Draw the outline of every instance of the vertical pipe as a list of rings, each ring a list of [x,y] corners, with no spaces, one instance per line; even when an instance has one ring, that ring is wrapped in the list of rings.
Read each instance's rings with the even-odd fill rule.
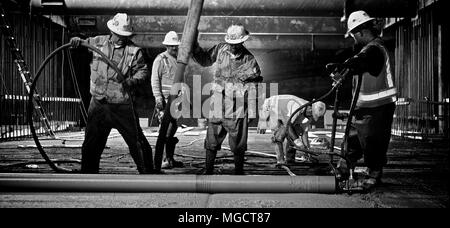
[[[3,63],[4,55],[3,36],[1,32],[0,35],[0,78],[1,82],[0,89],[0,110],[3,110],[3,113],[5,113],[4,101],[3,96],[6,92],[4,87],[5,83],[4,78],[4,70]],[[2,140],[5,138],[4,137],[3,133],[7,131],[4,130],[4,120],[1,113],[0,114],[0,140]]]
[[[404,58],[401,58],[407,53],[404,53],[404,36],[403,29],[404,31],[403,25],[400,25],[397,30],[396,33],[396,37],[397,47],[398,49],[396,53],[396,66],[397,72],[396,76],[397,82],[397,89],[399,89],[399,95],[402,97],[406,97],[405,91],[404,87],[405,87],[403,83],[406,78],[403,70],[409,66],[404,62]],[[399,109],[398,113],[400,118],[398,127],[397,128],[401,134],[401,130],[404,130],[404,123],[406,116]]]
[[[7,87],[11,93],[12,94],[13,89],[12,91],[11,79],[13,76],[13,74],[10,69],[11,64],[8,61],[6,61],[11,59],[9,55],[10,51],[5,49],[5,53],[4,51],[5,56],[4,60],[3,65],[5,69],[5,74],[3,75],[8,75],[6,83]],[[10,115],[7,115],[6,118],[7,125],[6,126],[8,134],[7,135],[8,138],[11,137],[9,133],[10,131],[10,125],[11,121],[10,119]],[[6,99],[5,101],[7,102],[6,104],[8,112],[8,113],[12,112],[11,105],[11,101],[10,101]],[[6,40],[4,44],[4,47],[7,48],[6,44]]]
[[[427,97],[427,102],[425,107],[424,118],[423,132],[425,132],[426,136],[427,137],[428,137],[429,131],[429,118],[432,113],[430,108],[431,106],[429,102],[432,98],[430,93],[431,89],[430,88],[432,85],[431,75],[429,73],[429,63],[430,59],[429,52],[429,43],[428,36],[429,32],[428,28],[429,18],[429,14],[426,13],[424,17],[424,22],[423,27],[424,33],[423,40],[425,44],[424,45],[424,65],[423,63],[424,71],[424,78],[426,82],[425,84],[424,91],[425,97]]]
[[[436,72],[437,67],[435,64],[435,60],[437,52],[434,47],[435,46],[434,37],[438,36],[437,35],[436,32],[436,28],[434,19],[434,15],[433,11],[430,11],[430,21],[429,30],[430,28],[429,36],[429,40],[430,46],[429,50],[430,62],[430,75],[432,75],[432,84],[431,99],[434,101],[439,101],[437,91],[438,93],[438,75],[434,72]],[[435,134],[439,134],[438,119],[439,118],[434,118],[439,116],[439,105],[432,105],[431,125],[431,129]]]
[[[418,35],[418,57],[417,55],[419,62],[418,60],[417,68],[419,69],[418,74],[419,79],[420,77],[420,84],[418,94],[418,100],[423,100],[425,96],[424,92],[424,88],[426,84],[425,75],[423,64],[424,49],[423,34],[423,28],[422,24],[424,23],[423,21],[423,17],[419,16]],[[425,109],[423,104],[421,103],[417,103],[420,104],[420,111],[418,117],[418,132],[419,132],[423,135],[423,126],[422,128],[424,117]]]
[[[65,54],[68,52],[64,52],[62,53],[61,64],[61,79],[62,77],[61,84],[62,91],[61,96],[64,97],[65,97],[65,80],[64,69],[65,63],[64,65],[65,59]],[[61,42],[61,44],[64,44],[65,34],[65,29],[66,28],[62,27]]]
[[[398,47],[399,49],[398,40],[398,30],[396,30],[394,31],[395,35],[395,41],[394,58],[395,63],[394,68],[394,79],[397,83],[398,85],[399,81],[398,78],[397,80],[398,72],[398,64],[399,66],[398,57]],[[391,129],[397,130],[398,122],[398,108],[395,112],[394,117],[394,121],[392,126]]]
[[[13,66],[14,62],[12,53],[9,50],[8,54],[8,58],[11,64],[7,64],[9,65],[9,68],[8,72],[11,77],[9,82],[11,90],[11,100],[9,101],[10,105],[10,110],[11,114],[14,112],[14,101],[15,87],[13,78],[17,77],[16,76],[16,73],[13,68]],[[11,115],[8,116],[9,120],[9,130],[12,130],[11,134],[10,132],[10,137],[14,138],[14,130],[13,119],[12,115]],[[15,22],[15,17],[13,16],[11,16],[11,21]],[[14,35],[15,29],[12,32],[13,36]]]
[[[428,94],[430,101],[434,100],[433,90],[434,92],[434,83],[433,79],[434,79],[432,71],[432,61],[433,57],[431,51],[431,36],[432,32],[431,25],[431,15],[429,12],[427,19],[427,37],[426,35],[427,43],[427,73],[429,81]],[[432,124],[432,119],[434,114],[433,105],[430,103],[428,106],[429,112],[427,112],[427,133],[429,134],[433,133],[431,128]]]
[[[14,79],[12,79],[12,83],[14,93],[13,98],[11,101],[12,103],[11,123],[13,130],[12,136],[13,136],[14,139],[16,136],[16,130],[15,119],[14,115],[16,112],[16,101],[17,87]],[[18,17],[13,17],[14,19],[12,20],[14,20],[13,24],[17,24],[16,28],[14,28],[14,32],[13,33],[14,37],[17,37],[20,23],[21,22],[17,23]],[[12,54],[11,56],[14,62],[14,57]],[[14,72],[14,75],[16,75],[16,72]],[[18,44],[17,40],[16,41]],[[16,78],[15,76],[14,78]]]
[[[36,27],[33,22],[34,20],[34,18],[31,14],[30,16],[30,39],[32,40],[30,48],[31,59],[30,62],[30,72],[31,70],[33,77],[34,75],[35,69],[37,64],[36,63]],[[27,124],[27,135],[31,135],[31,130],[29,126]],[[34,78],[31,79],[34,80]]]
[[[409,75],[411,80],[412,79],[415,77],[414,71],[415,63],[414,65],[415,57],[414,52],[415,54],[414,38],[415,32],[414,34],[415,29],[416,28],[412,27],[409,32],[408,35],[408,41],[410,45],[409,58],[410,65],[409,69],[410,69]],[[411,130],[413,130],[413,128],[415,120],[413,117],[414,113],[413,114],[413,109],[409,109],[408,112],[408,119],[410,119],[411,124],[409,128]],[[414,98],[416,87],[418,85],[414,84],[411,86],[410,93],[410,98]]]
[[[438,25],[437,30],[437,42],[436,46],[437,56],[437,78],[436,76],[437,84],[437,88],[438,98],[437,96],[438,101],[442,102],[444,99],[443,94],[444,96],[444,92],[442,80],[442,28],[443,30],[442,25]],[[443,117],[444,121],[443,122],[440,118],[439,121],[438,126],[440,130],[445,136],[446,130],[445,119],[447,118],[444,111],[445,109],[445,103],[444,105],[439,107],[437,111],[438,115]]]

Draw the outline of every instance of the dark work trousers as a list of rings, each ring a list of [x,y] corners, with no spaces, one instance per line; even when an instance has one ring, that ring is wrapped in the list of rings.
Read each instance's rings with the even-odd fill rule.
[[[364,156],[364,161],[370,171],[382,171],[383,166],[387,164],[387,152],[391,136],[391,127],[393,120],[393,116],[395,109],[395,102],[381,106],[372,108],[360,108],[355,111],[355,120],[352,124],[352,127],[350,131],[348,142],[348,151],[347,155],[352,164],[350,167],[354,167],[357,161]]]
[[[153,172],[152,150],[139,124],[139,120],[136,112],[131,104],[111,104],[92,98],[90,104],[88,112],[88,119],[85,134],[85,139],[82,148],[82,152],[81,173],[98,173],[101,155],[105,146],[110,132],[112,128],[116,128],[122,136],[127,144],[131,155],[140,174],[149,173]]]
[[[303,132],[302,127],[297,124],[294,125],[290,124],[288,125],[280,124],[274,131],[272,139],[272,143],[276,144],[276,148],[277,160],[278,163],[285,163],[284,155],[286,158],[286,162],[295,162],[296,149],[291,147],[296,145],[292,142],[299,138],[298,132]],[[286,140],[285,147],[283,152],[283,142]]]
[[[168,158],[172,159],[174,155],[174,151],[176,146],[176,144],[178,141],[174,136],[176,132],[178,127],[176,118],[170,117],[170,123],[169,123],[166,135],[165,149],[166,153],[166,158]],[[155,150],[155,156],[154,160],[155,166],[155,170],[160,170],[161,168],[163,157],[163,151],[159,151],[157,152],[161,152],[157,154]]]
[[[223,119],[219,121],[208,122],[207,134],[205,139],[204,148],[206,149],[207,165],[206,170],[207,174],[211,174],[213,166],[212,160],[214,161],[217,151],[221,149],[221,146],[228,133],[229,135],[229,144],[230,148],[234,155],[235,169],[235,174],[243,174],[244,156],[245,152],[247,149],[248,127],[248,115],[246,112],[244,118],[230,119]]]

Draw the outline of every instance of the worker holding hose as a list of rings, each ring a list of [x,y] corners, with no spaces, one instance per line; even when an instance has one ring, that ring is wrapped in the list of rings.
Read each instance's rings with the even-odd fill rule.
[[[136,86],[144,83],[149,72],[143,57],[143,53],[142,49],[136,46],[131,42],[130,37],[133,36],[130,17],[123,13],[118,13],[112,19],[107,22],[107,26],[110,30],[112,34],[93,37],[83,40],[78,37],[73,37],[70,41],[73,47],[77,47],[83,42],[93,46],[99,49],[115,63],[122,72],[125,78],[124,81],[119,81],[117,73],[110,67],[105,62],[101,61],[101,56],[94,52],[91,64],[90,87],[90,92],[92,96],[88,112],[88,118],[82,150],[81,173],[98,173],[101,155],[105,147],[108,136],[112,128],[116,128],[123,137],[129,148],[130,153],[137,166],[137,169],[140,174],[154,173],[151,147],[144,135],[139,123],[139,119],[133,103],[134,100],[133,95]]]
[[[348,29],[347,36],[351,36],[354,40],[356,45],[363,46],[360,52],[346,61],[343,66],[351,71],[351,75],[362,75],[361,87],[356,104],[352,126],[347,142],[348,148],[346,156],[351,164],[346,164],[345,160],[341,160],[338,165],[339,176],[345,179],[349,174],[349,170],[354,168],[356,163],[360,158],[364,157],[364,161],[368,168],[368,176],[362,180],[363,187],[370,188],[380,183],[383,171],[383,167],[387,162],[387,152],[390,140],[397,91],[394,85],[389,54],[382,40],[379,36],[379,31],[374,23],[375,19],[370,17],[365,11],[357,11],[350,14],[348,21]],[[341,74],[337,73],[332,75],[334,81],[343,78]],[[353,84],[355,88],[357,77],[354,77]]]
[[[259,114],[259,128],[271,129],[273,131],[272,142],[274,144],[277,157],[277,167],[288,164],[289,165],[295,164],[296,149],[293,148],[294,144],[298,147],[304,149],[310,149],[310,146],[308,138],[308,133],[312,120],[316,121],[325,114],[326,106],[323,102],[318,101],[302,109],[293,116],[290,123],[288,122],[291,115],[300,107],[308,103],[308,101],[292,95],[276,95],[268,98],[264,101],[261,112]],[[309,160],[309,154],[300,156],[299,160],[303,162]],[[285,150],[283,150],[283,143],[288,136],[288,139],[285,145]]]
[[[240,24],[236,25],[231,25],[227,30],[224,43],[218,44],[206,51],[201,48],[198,44],[194,42],[193,59],[203,66],[214,66],[213,81],[211,88],[212,94],[210,101],[211,110],[209,112],[207,134],[205,140],[204,146],[206,150],[206,165],[205,174],[209,175],[213,174],[215,157],[228,133],[230,148],[234,155],[235,175],[244,175],[244,155],[247,148],[248,126],[248,92],[250,83],[261,82],[262,80],[260,68],[254,56],[245,48],[243,44],[249,37],[249,32]]]
[[[166,47],[166,51],[159,54],[155,59],[152,66],[151,83],[153,94],[155,98],[157,115],[160,122],[164,113],[165,107],[167,103],[173,83],[177,66],[177,62],[178,46],[180,45],[180,41],[178,35],[175,31],[171,31],[166,34],[162,44]],[[168,169],[180,167],[183,167],[183,162],[174,160],[174,151],[179,140],[174,136],[178,128],[176,119],[172,117],[167,130],[167,141],[165,145],[165,156],[164,161],[161,166],[162,169]],[[161,158],[158,163],[155,159],[155,168],[159,169],[157,164],[161,164]],[[159,157],[163,157],[154,155],[156,160]]]

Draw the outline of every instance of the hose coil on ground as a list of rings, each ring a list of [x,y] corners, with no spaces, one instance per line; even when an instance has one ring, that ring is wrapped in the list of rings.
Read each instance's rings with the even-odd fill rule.
[[[34,96],[38,94],[33,93],[35,92],[37,82],[43,70],[47,64],[55,55],[64,50],[72,47],[71,43],[67,43],[54,50],[54,51],[47,56],[38,69],[35,75],[32,83],[30,87],[30,91],[28,96],[27,114],[27,118],[30,128],[31,133],[39,152],[45,160],[53,170],[59,173],[64,172],[72,172],[72,170],[57,166],[49,157],[42,146],[36,133],[36,130],[33,123],[33,115],[34,111],[33,100],[41,98]],[[103,53],[98,49],[88,44],[82,43],[81,42],[80,46],[85,47],[101,56],[100,59],[110,66],[113,70],[117,72],[119,81],[123,81],[124,77],[122,73],[116,65]]]

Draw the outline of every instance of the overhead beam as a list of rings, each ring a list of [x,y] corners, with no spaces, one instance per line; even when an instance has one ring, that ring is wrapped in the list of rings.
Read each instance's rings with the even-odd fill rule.
[[[204,4],[202,15],[229,16],[313,16],[317,17],[338,16],[344,16],[344,6],[347,13],[351,10],[365,9],[371,12],[371,16],[378,17],[411,17],[415,16],[416,6],[416,0],[276,0],[206,0]],[[30,3],[33,11],[43,13],[74,15],[86,14],[91,15],[110,14],[114,14],[118,12],[125,12],[131,15],[186,15],[190,1],[188,0],[136,0],[132,1],[126,0],[59,0],[64,3],[62,6],[46,5],[47,0],[31,0]]]
[[[280,0],[276,1],[270,0],[207,0],[204,2],[203,15],[248,15],[290,15],[294,16],[299,15],[312,15],[335,16],[342,15],[342,11],[344,4],[343,0]],[[91,14],[95,15],[102,14],[113,14],[117,12],[125,12],[136,15],[186,15],[190,1],[188,0],[136,0],[132,1],[126,0],[64,0],[64,6],[60,7],[45,7],[45,0],[31,0],[31,5],[33,9],[41,12],[57,14],[57,13],[72,14]]]
[[[244,25],[251,34],[294,34],[344,34],[346,30],[344,24],[340,22],[340,17],[325,17],[321,18],[313,17],[283,17],[275,16],[271,17],[239,16],[202,16],[199,23],[199,31],[202,33],[225,33],[227,28],[232,24],[240,23]],[[130,16],[133,23],[133,29],[136,34],[164,34],[170,30],[180,33],[183,31],[186,16]],[[114,15],[91,16],[77,15],[69,17],[69,26],[76,31],[105,33],[109,31],[106,25],[108,20]]]
[[[307,48],[330,49],[344,46],[344,34],[346,31],[344,23],[340,23],[340,17],[325,17],[321,18],[313,17],[284,17],[274,16],[268,17],[244,16],[240,17],[234,16],[202,16],[199,23],[199,39],[203,47],[208,47],[223,41],[227,27],[234,23],[241,23],[250,31],[251,39],[246,42],[246,46],[251,49],[272,49]],[[162,47],[161,43],[166,33],[172,30],[180,34],[183,30],[186,16],[131,16],[133,23],[133,28],[136,35],[132,39],[138,45],[149,48],[156,47]],[[70,16],[68,24],[75,36],[82,34],[90,36],[109,33],[106,23],[113,15],[88,16],[84,15]]]

